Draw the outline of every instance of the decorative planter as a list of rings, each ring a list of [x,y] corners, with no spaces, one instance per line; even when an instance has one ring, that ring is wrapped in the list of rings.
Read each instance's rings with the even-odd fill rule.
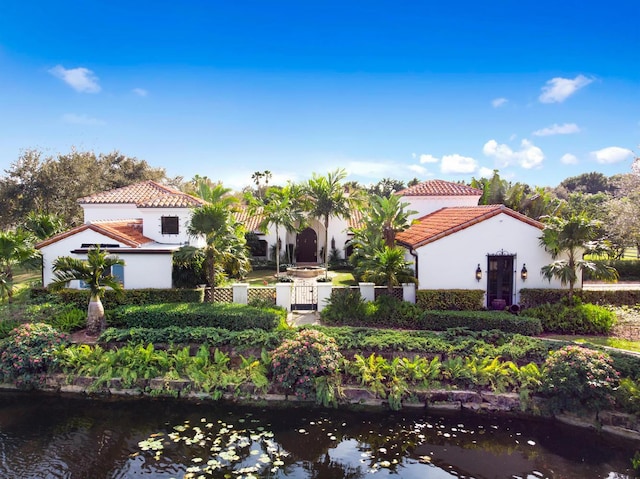
[[[506,307],[506,300],[504,299],[493,299],[491,302],[491,306],[493,310],[503,311]]]

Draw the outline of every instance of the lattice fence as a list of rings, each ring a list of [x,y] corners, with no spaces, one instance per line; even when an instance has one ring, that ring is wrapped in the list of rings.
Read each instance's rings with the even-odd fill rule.
[[[214,296],[213,301],[223,303],[229,303],[233,302],[233,291],[231,287],[216,287],[214,290]],[[211,301],[212,288],[205,288],[205,293],[204,298],[205,302]]]
[[[387,287],[383,286],[375,286],[375,297],[376,299],[383,295],[389,295],[399,300],[403,300],[403,287],[394,287],[390,293]]]
[[[273,287],[262,287],[254,288],[248,287],[248,300],[251,304],[252,301],[266,301],[270,302],[275,305],[276,303],[276,289]]]

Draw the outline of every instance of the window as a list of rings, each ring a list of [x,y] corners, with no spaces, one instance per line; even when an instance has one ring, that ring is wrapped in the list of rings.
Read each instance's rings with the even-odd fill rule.
[[[103,277],[105,276],[112,275],[120,284],[124,285],[124,269],[123,265],[114,265],[110,268],[105,270],[102,275]],[[88,289],[88,286],[86,282],[80,279],[79,284],[80,289]]]
[[[176,216],[162,216],[161,219],[161,233],[164,235],[175,235],[179,234],[179,218]]]

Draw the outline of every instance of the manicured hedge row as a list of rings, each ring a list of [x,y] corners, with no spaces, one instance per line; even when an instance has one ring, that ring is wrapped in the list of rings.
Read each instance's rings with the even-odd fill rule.
[[[108,320],[110,325],[131,328],[164,328],[172,326],[209,327],[223,328],[233,331],[238,331],[249,329],[273,330],[280,324],[286,314],[285,310],[269,309],[262,309],[244,305],[219,303],[214,304],[204,303],[185,303],[181,304],[171,303],[169,304],[157,304],[138,306],[121,306],[109,312]]]
[[[522,316],[515,316],[506,312],[484,311],[425,311],[424,315],[417,319],[418,329],[425,329],[437,331],[443,331],[452,328],[466,328],[473,331],[478,331],[496,329],[504,332],[513,333],[518,333],[524,335],[537,335],[542,333],[542,326],[539,319]]]
[[[632,306],[640,303],[640,290],[604,290],[598,291],[590,290],[586,291],[580,290],[576,290],[575,295],[581,299],[583,303],[590,303],[602,305],[610,305],[617,306],[628,305]],[[531,308],[547,304],[555,304],[567,297],[567,290],[563,289],[522,289],[520,292],[520,306],[523,308]]]
[[[418,290],[416,293],[416,303],[424,310],[435,310],[476,311],[484,309],[483,303],[484,295],[484,290],[479,290],[444,289],[442,290]]]
[[[120,295],[111,290],[105,290],[102,300],[106,308],[111,308],[123,305],[140,305],[166,303],[202,303],[204,298],[204,289],[135,289],[131,290],[124,290]],[[57,294],[65,304],[72,304],[81,309],[86,309],[89,299],[89,292],[86,290],[66,289],[56,293],[52,293],[45,288],[31,288],[31,297],[34,298],[49,294]]]
[[[640,260],[598,260],[593,263],[603,264],[614,268],[618,271],[620,281],[640,281]],[[592,280],[592,278],[589,270],[585,270],[583,277],[584,280]]]
[[[248,329],[240,331],[231,331],[226,329],[214,327],[191,327],[171,326],[164,328],[131,328],[125,329],[109,328],[100,335],[99,341],[104,343],[111,342],[123,342],[163,344],[196,344],[207,343],[212,347],[230,346],[240,351],[245,349],[258,348],[275,349],[285,337],[293,334],[293,330],[266,331],[261,329]]]

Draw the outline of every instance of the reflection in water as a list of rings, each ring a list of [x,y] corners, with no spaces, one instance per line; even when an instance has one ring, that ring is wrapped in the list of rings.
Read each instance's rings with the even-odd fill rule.
[[[114,401],[71,399],[51,396],[5,393],[0,396],[0,478],[149,478],[218,477],[363,478],[371,475],[436,479],[453,478],[634,478],[629,464],[636,444],[549,422],[456,414],[445,415],[411,411],[399,413],[387,411],[365,412],[322,410],[291,406],[287,408],[249,408],[212,403],[192,404],[160,400]]]

